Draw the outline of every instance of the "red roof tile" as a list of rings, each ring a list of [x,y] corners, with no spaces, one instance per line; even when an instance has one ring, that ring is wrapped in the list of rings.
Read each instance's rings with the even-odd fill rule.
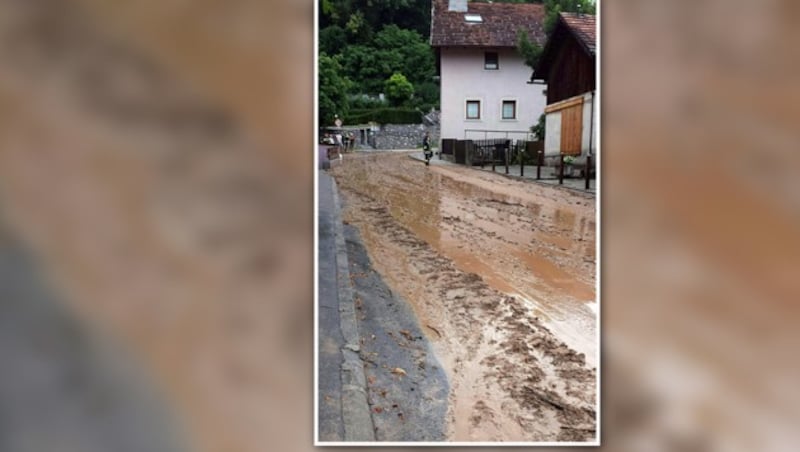
[[[564,22],[576,36],[587,48],[591,54],[595,54],[596,44],[596,20],[594,15],[571,13],[567,13],[561,12],[561,16]]]
[[[468,2],[468,12],[448,11],[448,0],[433,0],[433,5],[431,31],[431,45],[435,47],[460,46],[493,47],[515,47],[517,43],[517,31],[521,28],[527,32],[530,39],[543,45],[546,39],[543,27],[545,8],[540,4],[518,3],[494,3]],[[479,23],[468,23],[465,19],[465,14],[479,14],[483,21]]]

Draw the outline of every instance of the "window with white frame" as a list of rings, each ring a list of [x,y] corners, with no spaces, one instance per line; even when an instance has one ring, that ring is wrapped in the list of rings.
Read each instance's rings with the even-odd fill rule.
[[[504,100],[502,103],[502,119],[516,119],[516,100]]]
[[[479,100],[466,100],[466,119],[480,119],[481,115],[481,109]]]

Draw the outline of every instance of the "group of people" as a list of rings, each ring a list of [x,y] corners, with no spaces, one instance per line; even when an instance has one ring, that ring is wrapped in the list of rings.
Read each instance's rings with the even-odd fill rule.
[[[322,144],[325,144],[335,146],[343,151],[350,150],[354,148],[356,140],[353,131],[347,134],[343,134],[339,132],[333,134],[327,133],[323,136],[321,140]]]
[[[335,133],[325,133],[321,139],[321,143],[334,146],[328,150],[329,156],[333,153],[338,153],[341,158],[341,153],[353,150],[356,142],[355,134],[351,132],[344,134],[340,131],[336,131]],[[426,166],[430,164],[433,154],[430,131],[426,131],[423,138],[423,149]]]

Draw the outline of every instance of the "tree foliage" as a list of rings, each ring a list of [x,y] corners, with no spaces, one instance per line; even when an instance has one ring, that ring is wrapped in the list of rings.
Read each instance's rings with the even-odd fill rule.
[[[404,74],[413,85],[421,86],[432,82],[435,71],[434,55],[430,47],[417,32],[401,28],[395,25],[388,25],[375,35],[370,44],[357,44],[345,46],[340,55],[340,59],[345,75],[353,81],[353,94],[362,93],[376,95],[384,91],[384,81],[397,72]],[[422,101],[435,102],[438,98],[438,90],[434,94],[427,87]]]
[[[552,32],[558,19],[559,13],[564,12],[580,12],[592,15],[596,13],[596,6],[594,0],[545,0],[533,3],[543,3],[545,7],[545,16],[544,27],[549,39],[549,36]],[[536,42],[530,40],[527,34],[523,30],[519,30],[517,36],[517,52],[521,55],[525,62],[529,67],[534,68],[538,62],[544,48]],[[525,0],[506,0],[509,2],[517,3],[526,2]]]
[[[340,53],[347,44],[347,33],[343,28],[337,25],[332,25],[324,29],[320,30],[318,38],[319,44],[319,51],[328,55],[335,55]]]
[[[533,68],[537,65],[543,51],[543,47],[536,42],[529,39],[527,32],[525,30],[519,29],[517,35],[517,51],[523,59],[526,65]]]
[[[320,0],[319,31],[319,50],[340,63],[339,74],[352,82],[347,85],[349,97],[355,99],[367,96],[374,98],[385,91],[385,81],[397,72],[403,74],[415,89],[411,98],[411,104],[415,107],[439,105],[439,86],[433,79],[435,72],[435,57],[428,41],[430,26],[431,0]]]
[[[546,114],[542,113],[538,119],[538,123],[530,127],[531,132],[535,134],[537,140],[545,140],[546,124]]]
[[[370,32],[376,32],[385,24],[395,24],[402,28],[416,31],[423,36],[428,36],[430,29],[431,0],[320,0],[320,30],[334,24],[346,29],[347,24],[353,20],[353,25],[362,19],[352,19],[353,16],[362,16],[364,23],[370,27]]]
[[[319,124],[323,126],[332,124],[336,115],[345,116],[348,111],[348,98],[347,93],[349,89],[350,81],[342,75],[342,68],[336,58],[331,57],[322,52],[319,57],[319,112]]]
[[[580,12],[594,15],[596,12],[595,0],[543,0],[546,13],[544,27],[549,36],[557,22],[559,13],[562,12]]]
[[[392,76],[385,81],[385,91],[386,97],[393,106],[400,106],[406,104],[411,98],[414,92],[414,88],[404,75],[396,71]]]

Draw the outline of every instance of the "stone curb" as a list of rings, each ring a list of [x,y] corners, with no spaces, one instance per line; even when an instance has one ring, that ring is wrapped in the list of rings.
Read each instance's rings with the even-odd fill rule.
[[[358,441],[363,442],[375,441],[374,428],[367,399],[366,379],[364,371],[364,364],[359,355],[360,346],[353,290],[350,284],[349,265],[341,215],[341,209],[336,182],[332,179],[334,222],[334,230],[336,250],[337,283],[340,317],[340,326],[344,341],[342,351],[343,359],[341,372],[342,392],[341,398],[344,429],[344,440],[348,442]]]

